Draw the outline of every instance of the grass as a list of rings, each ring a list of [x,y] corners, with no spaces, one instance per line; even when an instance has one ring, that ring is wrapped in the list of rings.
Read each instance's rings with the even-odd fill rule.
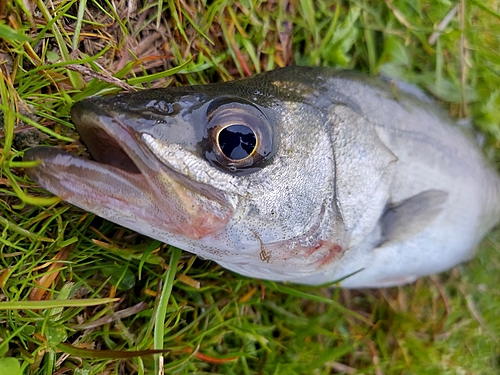
[[[500,4],[495,0],[481,1],[320,1],[305,0],[213,2],[180,0],[119,2],[82,0],[6,2],[0,8],[0,108],[3,113],[0,189],[0,374],[146,374],[162,368],[166,374],[494,374],[500,371],[500,293],[498,287],[500,263],[500,230],[495,231],[481,244],[476,259],[447,273],[419,280],[413,285],[392,289],[351,291],[278,284],[241,277],[194,256],[141,236],[56,200],[26,178],[21,160],[24,149],[40,142],[69,149],[79,148],[68,113],[73,102],[93,94],[110,94],[122,90],[225,81],[294,63],[305,65],[326,65],[384,74],[416,83],[437,97],[455,118],[471,117],[484,139],[484,151],[493,163],[499,163],[500,117]],[[151,348],[165,348],[166,352],[153,352]]]

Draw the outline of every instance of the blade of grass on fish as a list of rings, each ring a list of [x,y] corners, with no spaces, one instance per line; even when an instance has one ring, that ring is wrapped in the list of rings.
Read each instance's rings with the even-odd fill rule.
[[[11,168],[30,168],[35,167],[41,164],[41,161],[37,160],[33,161],[26,161],[14,162],[16,161],[9,160],[8,167]]]
[[[30,196],[23,191],[17,182],[15,177],[7,168],[3,172],[8,178],[12,188],[18,197],[20,199],[24,202],[30,204],[40,206],[50,206],[57,203],[61,201],[61,198],[55,196],[48,198]]]
[[[172,250],[169,268],[166,272],[160,297],[156,311],[154,333],[154,348],[161,350],[163,349],[164,339],[164,327],[169,298],[171,294],[177,268],[182,252],[182,250],[173,247]],[[159,374],[161,369],[163,369],[163,355],[155,355],[155,373]]]
[[[8,301],[0,302],[0,310],[34,310],[58,308],[86,307],[90,306],[94,306],[116,302],[118,302],[121,298],[97,298],[95,299],[82,299],[62,300],[26,301]]]
[[[75,103],[86,98],[90,96],[106,94],[112,94],[117,93],[122,90],[115,85],[107,82],[96,79],[92,79],[83,90],[73,96],[72,98]],[[135,62],[130,62],[125,65],[125,67],[118,72],[113,75],[113,77],[120,79],[127,75],[131,71],[135,64]]]

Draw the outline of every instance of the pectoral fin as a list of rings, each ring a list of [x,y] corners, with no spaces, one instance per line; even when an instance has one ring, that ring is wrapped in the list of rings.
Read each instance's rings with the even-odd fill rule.
[[[449,196],[447,192],[435,190],[429,190],[421,193],[394,205],[389,205],[380,220],[382,232],[382,243],[395,242],[401,242],[411,237],[424,230],[427,226],[431,225],[435,218],[440,214],[443,209],[443,205]]]

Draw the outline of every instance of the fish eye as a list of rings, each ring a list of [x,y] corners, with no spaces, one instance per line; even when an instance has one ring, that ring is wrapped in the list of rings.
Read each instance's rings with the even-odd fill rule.
[[[221,129],[217,134],[216,141],[217,139],[217,145],[226,157],[235,161],[240,161],[252,155],[256,149],[257,143],[256,135],[250,127],[243,124],[234,124]]]
[[[264,162],[273,154],[274,140],[273,134],[269,119],[260,109],[252,104],[239,100],[233,100],[228,97],[224,100],[213,103],[207,110],[207,134],[210,148],[206,154],[207,160],[214,165],[232,174],[242,175],[254,172],[261,168]]]

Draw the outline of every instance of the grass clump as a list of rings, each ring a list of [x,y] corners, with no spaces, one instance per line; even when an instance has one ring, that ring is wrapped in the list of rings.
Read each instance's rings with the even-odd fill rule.
[[[52,198],[26,178],[21,159],[24,149],[40,142],[69,149],[80,149],[68,112],[73,102],[92,95],[147,88],[225,81],[290,64],[325,65],[385,74],[419,84],[443,102],[454,118],[471,117],[486,139],[484,149],[493,163],[499,159],[500,117],[499,5],[494,1],[442,2],[424,1],[248,1],[222,2],[187,1],[120,1],[66,0],[47,2],[9,2],[0,7],[0,108],[4,115],[1,143],[0,211],[0,374],[142,374],[158,372],[185,374],[497,374],[499,370],[500,302],[498,283],[500,231],[495,231],[485,240],[476,259],[445,274],[417,281],[414,285],[383,290],[347,291],[279,284],[240,277],[192,255],[141,236]],[[151,348],[164,348],[167,352],[153,352]]]

